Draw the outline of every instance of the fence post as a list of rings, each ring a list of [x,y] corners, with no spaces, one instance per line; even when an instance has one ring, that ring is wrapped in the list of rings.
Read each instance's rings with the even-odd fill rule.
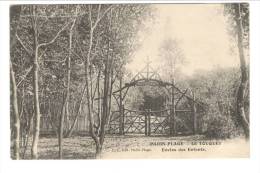
[[[192,100],[193,98],[192,103],[192,108],[193,122],[193,134],[196,134],[197,132],[197,118],[196,111],[195,96],[195,92],[192,92],[192,98],[193,96]]]
[[[151,109],[149,109],[148,120],[148,136],[151,136]]]
[[[126,134],[124,132],[125,118],[125,109],[123,104],[122,107],[122,135]]]
[[[124,108],[122,104],[120,107],[119,114],[120,114],[119,117],[120,115],[119,120],[119,134],[122,135],[123,135],[124,131]]]
[[[172,80],[172,84],[171,99],[171,108],[170,123],[170,136],[175,136],[175,113],[176,113],[175,108],[175,103],[174,98],[175,100],[174,91],[174,79]]]
[[[119,115],[120,113],[119,117],[120,115],[119,120],[119,134],[122,135],[124,134],[124,108],[122,102],[123,102],[122,95],[122,89],[121,91],[122,87],[122,78],[120,78],[120,86],[119,101]]]
[[[144,113],[145,119],[145,135],[146,137],[148,133],[147,132],[147,113],[146,109]]]

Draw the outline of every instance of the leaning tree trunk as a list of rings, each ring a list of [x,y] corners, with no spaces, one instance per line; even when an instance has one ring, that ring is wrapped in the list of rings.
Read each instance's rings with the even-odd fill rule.
[[[18,109],[17,93],[17,89],[15,77],[15,74],[12,67],[12,61],[10,64],[11,77],[12,89],[12,102],[14,114],[14,136],[15,140],[14,145],[14,159],[18,160],[19,158],[20,160],[20,149],[19,145],[20,137],[20,119]]]
[[[249,136],[249,123],[246,117],[245,112],[244,104],[245,96],[245,92],[248,80],[246,65],[244,54],[243,45],[243,32],[242,19],[240,6],[239,2],[236,6],[235,10],[236,14],[237,32],[237,44],[239,52],[240,63],[241,77],[240,85],[237,94],[237,112],[242,126],[245,134],[245,136],[248,140]]]

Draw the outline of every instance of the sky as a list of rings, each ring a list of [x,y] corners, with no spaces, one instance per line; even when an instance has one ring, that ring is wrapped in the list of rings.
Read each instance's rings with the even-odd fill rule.
[[[150,61],[152,61],[151,66],[155,68],[159,68],[162,61],[162,59],[159,55],[159,49],[162,42],[166,38],[178,39],[179,47],[183,50],[186,61],[186,63],[181,70],[185,75],[191,75],[198,70],[210,70],[215,67],[233,67],[239,65],[239,58],[235,50],[232,54],[231,52],[230,45],[230,37],[227,32],[227,23],[226,18],[223,14],[223,7],[219,4],[158,4],[153,5],[156,9],[155,22],[147,24],[148,30],[140,31],[139,36],[141,41],[141,45],[137,51],[133,53],[132,62],[127,65],[127,68],[134,73],[140,70],[144,67],[148,56]]]

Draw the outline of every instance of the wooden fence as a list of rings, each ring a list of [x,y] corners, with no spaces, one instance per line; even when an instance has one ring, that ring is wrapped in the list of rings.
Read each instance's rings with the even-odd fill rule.
[[[41,119],[40,130],[41,134],[50,134],[55,133],[56,130],[57,132],[58,126],[58,119],[50,116],[43,115],[42,117],[41,115]],[[85,116],[78,116],[74,127],[74,131],[75,133],[79,133],[88,134],[89,130],[89,122],[87,117]],[[70,117],[66,117],[64,123],[64,131],[66,131],[71,128],[72,125],[75,119],[75,117],[73,116],[68,116]]]

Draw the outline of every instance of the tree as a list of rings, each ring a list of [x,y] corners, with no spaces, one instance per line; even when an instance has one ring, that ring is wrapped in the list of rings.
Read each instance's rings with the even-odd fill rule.
[[[91,99],[91,92],[90,88],[91,88],[89,81],[91,80],[90,75],[90,68],[91,54],[92,50],[94,33],[97,26],[102,18],[111,10],[112,6],[113,5],[109,6],[101,15],[101,7],[103,6],[99,5],[98,7],[96,21],[94,18],[93,20],[92,5],[88,5],[88,19],[90,24],[89,37],[89,45],[86,59],[85,61],[86,89],[87,106],[88,114],[90,125],[90,132],[91,136],[95,142],[96,146],[96,155],[99,156],[102,147],[101,145],[99,136],[95,133],[94,126],[94,118],[93,103],[93,99]]]
[[[183,82],[187,82],[189,84],[186,86],[197,92],[197,100],[207,104],[205,107],[206,112],[201,118],[202,123],[201,126],[202,131],[207,137],[214,138],[228,138],[237,136],[241,135],[241,124],[237,122],[236,106],[237,86],[239,85],[240,81],[239,75],[240,69],[236,67],[230,68],[225,68],[217,67],[210,71],[200,70],[196,72],[190,77],[183,81],[179,81],[179,84]],[[249,99],[247,94],[245,100],[248,104]],[[248,111],[248,107],[246,104],[245,110]]]
[[[164,67],[167,67],[168,74],[170,74],[170,76],[169,76],[171,81],[177,76],[176,73],[180,70],[180,66],[184,64],[185,62],[185,57],[183,51],[180,47],[178,42],[176,39],[168,38],[163,41],[159,50],[160,52],[160,56],[163,58],[164,62]]]
[[[90,134],[95,142],[96,148],[96,156],[99,157],[101,152],[105,136],[106,126],[108,122],[111,110],[112,100],[111,101],[113,87],[123,70],[126,62],[130,55],[129,53],[133,48],[134,42],[133,35],[137,32],[138,24],[134,23],[135,19],[141,19],[146,11],[144,6],[140,5],[88,5],[83,7],[87,11],[86,15],[82,16],[80,21],[78,42],[83,44],[79,46],[80,55],[84,61],[85,70],[87,113],[85,114],[89,117]]]
[[[15,74],[12,67],[12,63],[11,61],[10,66],[11,79],[12,89],[12,100],[14,115],[14,126],[15,130],[14,134],[15,134],[14,153],[14,158],[18,160],[20,157],[20,146],[19,148],[20,142],[20,118],[18,108],[17,91],[17,86],[15,78]]]
[[[39,19],[38,15],[42,13],[41,9],[37,6],[36,5],[32,5],[24,8],[23,15],[28,15],[28,17],[26,16],[24,20],[25,24],[27,25],[26,27],[27,31],[25,32],[29,32],[29,35],[25,35],[25,36],[22,41],[22,39],[16,35],[18,39],[23,47],[28,53],[32,58],[31,61],[33,73],[33,84],[32,82],[33,90],[34,113],[34,122],[33,139],[31,151],[31,156],[34,160],[38,158],[37,149],[39,139],[40,129],[40,120],[41,114],[39,100],[39,63],[40,65],[39,59],[43,56],[44,52],[42,49],[45,48],[51,44],[55,42],[55,41],[63,30],[68,26],[69,22],[65,23],[60,30],[56,31],[55,35],[49,40],[43,39],[40,37],[42,33],[39,31],[42,31],[42,26],[44,22],[47,22],[40,19]],[[24,40],[28,41],[28,43],[24,43],[26,42]],[[29,40],[32,39],[31,43]],[[47,16],[47,20],[48,22],[48,18]]]
[[[131,51],[136,48],[136,44],[135,35],[143,22],[144,15],[148,10],[147,5],[133,5],[21,5],[21,22],[15,38],[17,42],[13,48],[11,53],[15,63],[13,67],[15,79],[22,78],[16,85],[23,87],[17,89],[17,93],[22,99],[17,101],[23,105],[20,112],[26,111],[25,115],[30,114],[31,116],[25,117],[21,117],[22,122],[29,123],[26,127],[21,128],[30,134],[30,121],[33,120],[33,136],[31,152],[31,156],[34,160],[38,158],[37,146],[39,141],[40,129],[41,120],[47,121],[57,136],[59,149],[59,158],[62,158],[63,152],[63,138],[70,136],[79,116],[84,116],[88,118],[90,131],[90,135],[95,142],[96,148],[96,156],[99,157],[106,133],[106,128],[113,106],[112,93],[115,85],[117,84],[125,69],[124,66],[128,62],[131,55]],[[15,61],[25,63],[25,65],[16,64]],[[16,20],[12,20],[12,24],[16,25]],[[20,81],[25,81],[22,86]],[[26,153],[26,146],[23,152]],[[70,118],[73,117],[72,124]]]
[[[62,145],[63,147],[63,137],[64,123],[64,119],[65,113],[68,117],[69,111],[69,106],[70,92],[71,74],[71,62],[72,50],[72,46],[73,32],[76,21],[76,19],[78,18],[74,17],[72,24],[69,31],[69,54],[67,58],[67,80],[65,97],[63,102],[64,102],[62,107],[62,111],[60,116],[59,127],[59,158],[62,159],[63,154],[63,150]],[[78,14],[78,8],[76,5],[75,16],[79,15]]]
[[[18,160],[19,159],[20,159],[20,119],[18,107],[17,88],[17,84],[15,76],[15,73],[13,69],[13,63],[11,59],[10,64],[10,70],[12,93],[12,106],[14,114],[14,134],[15,138],[14,147],[14,159]],[[11,17],[11,22],[14,22],[19,20],[20,13],[21,9],[19,6],[14,6],[10,8],[12,8]],[[17,31],[17,26],[13,28],[11,26],[11,32],[16,33]],[[11,39],[11,49],[13,48],[12,46],[16,40],[17,39],[13,39],[12,41]]]
[[[238,88],[236,102],[236,109],[238,118],[237,118],[243,128],[245,136],[248,140],[250,131],[249,130],[249,120],[246,118],[244,105],[245,103],[245,93],[248,83],[248,75],[244,48],[248,46],[249,44],[248,40],[249,30],[249,5],[246,3],[236,3],[234,4],[227,4],[226,6],[226,10],[230,17],[231,18],[229,19],[234,21],[235,25],[231,26],[233,27],[233,32],[236,38],[239,57],[240,65],[241,80]]]
[[[249,124],[247,119],[246,118],[244,106],[245,95],[245,91],[247,86],[248,81],[248,77],[245,58],[243,47],[243,38],[244,34],[242,20],[242,5],[240,4],[236,4],[235,8],[236,16],[237,32],[237,40],[238,44],[237,44],[239,52],[240,67],[241,73],[241,81],[237,94],[237,110],[238,114],[241,119],[241,121],[245,134],[246,138],[249,138]],[[248,17],[247,20],[249,20]],[[247,8],[249,7],[244,7]]]

